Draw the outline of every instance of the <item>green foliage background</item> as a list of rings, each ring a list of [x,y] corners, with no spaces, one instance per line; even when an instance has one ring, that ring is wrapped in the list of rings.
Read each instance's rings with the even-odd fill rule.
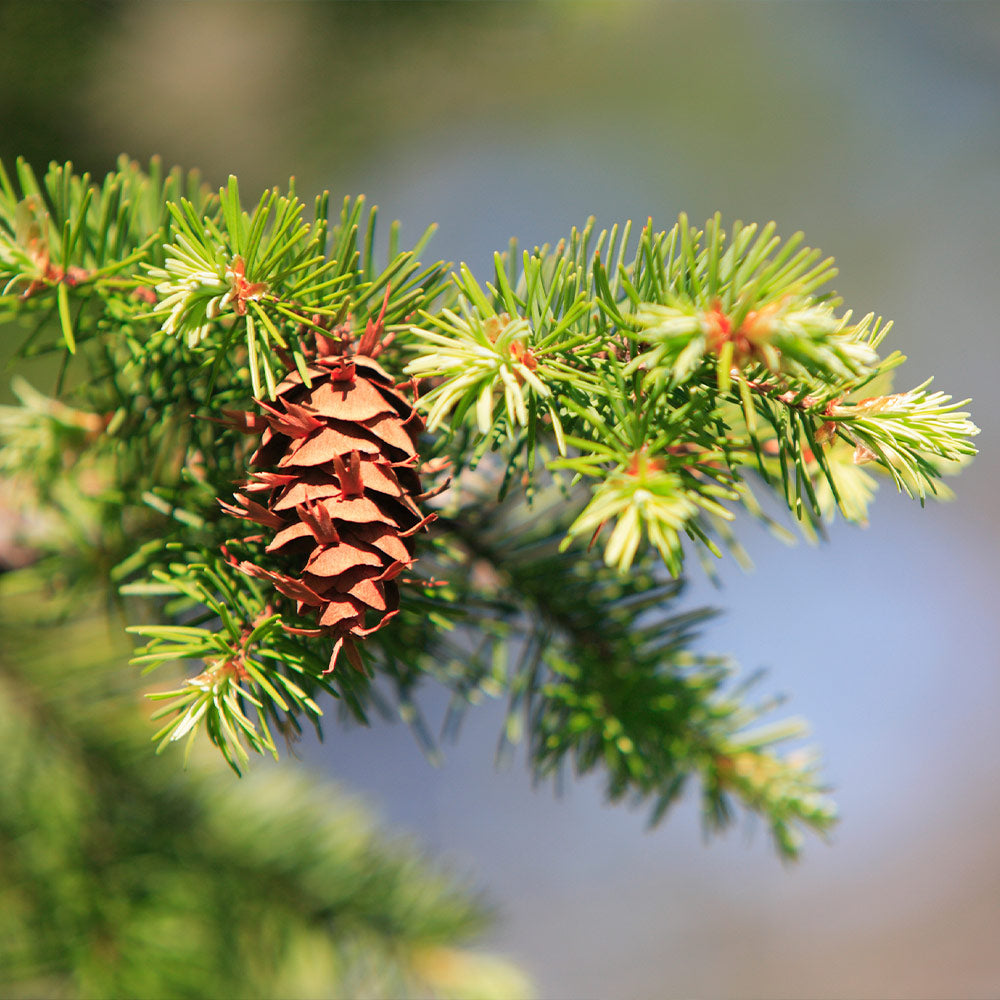
[[[170,759],[150,757],[136,674],[121,670],[127,651],[116,615],[78,601],[40,601],[38,576],[26,569],[1,580],[0,736],[6,749],[4,780],[0,788],[0,995],[108,997],[525,996],[528,984],[514,966],[455,946],[483,931],[493,915],[474,893],[437,869],[408,842],[380,833],[361,804],[303,773],[263,770],[240,786],[201,752],[182,773]]]

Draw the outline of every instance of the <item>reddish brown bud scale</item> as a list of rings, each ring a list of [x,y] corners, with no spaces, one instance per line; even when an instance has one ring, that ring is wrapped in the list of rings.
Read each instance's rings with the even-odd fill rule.
[[[341,355],[346,340],[316,335],[318,355],[307,370],[311,386],[307,386],[297,370],[290,371],[279,385],[274,403],[259,403],[266,416],[230,420],[252,433],[267,421],[251,463],[255,469],[244,489],[262,498],[261,504],[237,493],[240,507],[222,504],[227,512],[275,530],[265,550],[293,569],[286,574],[227,556],[243,573],[271,582],[277,590],[295,601],[299,613],[314,615],[319,629],[287,628],[295,634],[327,633],[336,639],[328,670],[332,670],[341,651],[360,669],[362,660],[354,643],[382,627],[398,611],[397,575],[413,563],[413,536],[437,515],[424,516],[415,502],[423,495],[416,467],[418,437],[424,425],[412,404],[374,358],[383,344],[385,302],[377,320],[369,322],[354,354]]]
[[[721,303],[716,302],[708,312],[704,313],[702,319],[708,350],[717,355],[721,354],[723,347],[728,343],[733,344],[733,361],[740,366],[752,359],[760,357],[759,346],[770,341],[774,316],[778,308],[778,304],[772,303],[758,311],[752,311],[747,314],[738,328],[734,328],[730,319],[722,309]]]
[[[531,350],[519,341],[514,341],[510,346],[510,351],[516,362],[522,364],[531,371],[537,370],[538,363],[534,355]]]

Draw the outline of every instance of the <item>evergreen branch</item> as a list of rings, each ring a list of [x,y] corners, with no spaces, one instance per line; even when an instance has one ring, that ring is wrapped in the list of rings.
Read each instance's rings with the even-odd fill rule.
[[[26,505],[48,505],[39,565],[83,588],[108,577],[155,604],[157,625],[138,625],[143,666],[194,659],[195,676],[162,696],[160,740],[167,744],[205,732],[236,769],[254,752],[277,752],[273,731],[296,732],[301,718],[319,720],[315,695],[326,690],[357,720],[389,704],[378,682],[391,684],[397,708],[427,748],[433,743],[413,696],[424,678],[435,677],[452,689],[456,705],[506,689],[527,729],[535,773],[547,776],[569,759],[579,768],[607,767],[609,795],[648,798],[662,812],[691,775],[701,774],[709,825],[728,822],[731,798],[766,816],[781,852],[795,853],[795,827],[825,828],[832,817],[809,760],[773,749],[796,728],[748,735],[762,711],[745,707],[721,661],[687,656],[690,620],[665,613],[674,591],[647,562],[652,553],[678,579],[690,549],[707,565],[726,548],[745,559],[730,526],[736,505],[767,521],[750,486],[755,477],[780,497],[808,534],[818,535],[835,511],[863,524],[879,468],[921,501],[975,453],[970,417],[941,392],[891,393],[887,378],[904,357],[877,353],[890,326],[869,314],[856,322],[823,287],[836,271],[798,235],[782,243],[772,225],[722,228],[718,215],[697,231],[683,216],[669,232],[625,225],[597,233],[592,220],[552,247],[496,255],[492,282],[418,261],[430,231],[407,253],[393,225],[386,260],[375,260],[375,209],[350,198],[332,215],[326,193],[316,199],[311,219],[294,190],[270,189],[245,208],[235,177],[215,196],[194,175],[123,161],[99,184],[56,164],[40,179],[20,160],[11,178],[0,166],[0,318],[25,324],[17,356],[56,355],[55,387],[42,392],[16,382],[19,406],[0,408],[0,471],[16,478]],[[451,501],[414,577],[408,526],[415,517],[417,452],[464,474],[484,460],[489,490],[473,502]],[[338,598],[359,637],[373,631],[365,607],[396,619],[366,642],[369,667],[327,673],[294,594],[340,613],[319,582]],[[329,576],[293,579],[282,545],[336,547],[340,530],[311,507],[314,488],[331,484],[369,517],[344,571],[331,555]],[[220,551],[239,518],[286,524],[293,531],[274,547],[247,539],[254,579],[238,575]],[[520,498],[539,496],[542,518],[552,476],[564,491],[553,530],[525,537]],[[348,363],[317,368],[317,357],[350,357],[355,343],[368,358],[364,386],[348,399]],[[389,384],[403,369],[425,385],[426,435],[403,387]],[[278,454],[274,436],[311,446],[301,464],[262,472]],[[287,523],[268,505],[294,482],[304,519]],[[369,552],[381,524],[392,522],[396,554]],[[236,483],[266,500],[218,506]],[[603,535],[603,560],[569,546]],[[251,395],[263,403],[264,415],[245,412]],[[487,585],[471,571],[488,565]]]
[[[830,419],[834,407],[901,363],[898,352],[880,361],[876,351],[891,326],[869,314],[857,322],[835,312],[837,300],[817,292],[834,273],[832,262],[801,244],[801,233],[782,245],[771,224],[762,230],[737,223],[727,238],[717,216],[698,232],[683,217],[668,234],[644,226],[633,258],[626,264],[629,225],[600,235],[588,269],[593,223],[555,247],[524,254],[518,269],[515,250],[495,260],[495,283],[482,289],[464,266],[453,278],[461,312],[424,313],[422,326],[410,328],[408,374],[433,380],[422,401],[430,430],[469,423],[478,436],[477,456],[490,447],[504,451],[511,471],[522,467],[530,490],[535,453],[551,439],[555,452],[545,466],[600,478],[590,503],[571,526],[566,543],[614,521],[605,550],[607,562],[626,572],[646,538],[674,575],[683,569],[682,532],[713,556],[720,552],[712,537],[732,515],[727,502],[746,500],[753,512],[760,512],[741,479],[753,467],[781,496],[808,533],[815,533],[836,506],[853,520],[863,521],[871,480],[847,472],[830,454],[833,438],[847,438],[846,418]],[[919,495],[936,489],[937,467],[883,434],[866,452]],[[958,440],[976,429],[958,420],[947,453],[970,453]],[[838,473],[851,500],[842,498]],[[459,468],[467,456],[455,454]]]
[[[212,564],[172,563],[165,570],[152,570],[156,594],[182,596],[166,606],[174,620],[205,620],[205,625],[135,625],[126,630],[149,640],[131,659],[147,672],[168,663],[201,659],[205,668],[176,689],[149,695],[155,700],[168,702],[152,716],[168,720],[154,736],[159,743],[158,751],[186,737],[188,752],[201,725],[237,774],[249,758],[245,745],[254,752],[278,755],[268,722],[287,734],[298,727],[297,717],[305,715],[317,723],[322,713],[311,693],[318,689],[335,692],[323,675],[325,663],[307,652],[283,627],[281,615],[273,610],[253,582],[237,577],[221,557]],[[122,588],[126,595],[150,595],[151,587],[141,584]]]
[[[899,488],[924,500],[928,491],[936,494],[941,468],[967,461],[977,452],[969,439],[980,431],[969,419],[969,414],[958,409],[969,401],[951,403],[951,397],[941,392],[926,393],[929,380],[911,391],[864,399],[852,404],[840,404],[829,407],[828,416],[839,432],[856,444],[854,461],[858,464],[875,460],[889,471]]]
[[[280,196],[276,188],[264,194],[251,215],[242,209],[237,181],[232,176],[227,188],[220,192],[217,216],[200,216],[186,199],[169,206],[176,230],[162,264],[148,269],[160,300],[151,316],[160,320],[165,334],[179,338],[217,372],[234,337],[233,330],[243,327],[251,393],[276,398],[275,372],[287,367],[288,351],[302,368],[303,334],[310,330],[341,336],[352,333],[343,321],[384,295],[384,315],[387,326],[399,325],[409,314],[433,301],[442,289],[441,264],[421,269],[411,253],[394,251],[384,271],[376,272],[371,248],[375,215],[370,216],[363,261],[357,247],[357,232],[364,201],[344,205],[340,226],[333,229],[333,250],[326,249],[329,219],[319,216],[310,224],[301,220],[305,205],[292,194]],[[325,209],[326,199],[317,200],[317,211]]]
[[[78,336],[71,316],[77,307],[92,306],[115,292],[128,293],[145,286],[137,271],[139,263],[155,259],[167,231],[166,208],[169,198],[186,188],[200,212],[207,209],[208,201],[198,187],[197,174],[185,178],[176,169],[163,179],[158,161],[151,162],[149,174],[123,157],[117,170],[109,174],[99,186],[86,175],[74,175],[71,164],[51,165],[40,184],[28,164],[17,161],[17,187],[0,167],[0,301],[11,316],[37,312],[57,306],[61,320],[64,348],[75,354]]]
[[[697,627],[714,616],[708,609],[670,614],[682,590],[678,580],[663,584],[642,563],[625,578],[596,562],[559,551],[558,499],[548,496],[529,519],[514,509],[478,504],[450,515],[443,523],[468,551],[473,564],[488,563],[499,588],[493,604],[516,627],[512,634],[493,633],[506,652],[510,710],[506,737],[517,742],[526,730],[531,767],[537,779],[557,778],[569,762],[579,774],[602,769],[609,799],[652,803],[651,822],[657,822],[694,776],[701,779],[706,825],[719,830],[733,820],[732,799],[766,818],[781,855],[795,858],[801,843],[800,827],[824,832],[834,821],[834,810],[818,781],[814,757],[799,752],[783,756],[774,750],[778,743],[803,737],[806,727],[795,719],[761,731],[758,720],[775,706],[773,701],[754,708],[745,704],[746,686],[730,687],[734,671],[725,659],[691,653]]]

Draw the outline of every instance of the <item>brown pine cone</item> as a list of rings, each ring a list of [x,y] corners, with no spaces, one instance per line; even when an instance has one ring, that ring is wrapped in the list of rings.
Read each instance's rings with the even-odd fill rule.
[[[257,469],[235,497],[239,506],[219,502],[226,511],[274,530],[266,550],[297,567],[286,574],[226,555],[242,572],[271,581],[278,591],[295,600],[298,613],[316,615],[318,629],[288,629],[303,634],[329,634],[336,639],[328,671],[333,669],[342,648],[354,666],[363,669],[355,640],[376,631],[398,612],[399,598],[396,576],[413,562],[413,535],[437,516],[423,516],[416,502],[422,499],[416,443],[424,421],[374,357],[380,351],[381,320],[370,324],[355,353],[345,355],[345,341],[317,336],[318,355],[308,369],[311,388],[294,369],[278,387],[274,405],[258,401],[265,414],[231,414],[232,422],[252,433],[263,429],[259,446],[249,462]],[[247,494],[261,495],[260,503]]]

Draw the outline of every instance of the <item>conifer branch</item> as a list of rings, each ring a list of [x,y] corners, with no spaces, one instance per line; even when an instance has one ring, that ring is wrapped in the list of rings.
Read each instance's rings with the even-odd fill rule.
[[[533,514],[479,503],[450,516],[445,525],[469,552],[468,564],[490,564],[499,590],[494,595],[495,612],[512,627],[501,637],[493,633],[506,659],[505,685],[510,704],[506,737],[513,742],[526,741],[531,768],[537,780],[560,779],[569,767],[579,774],[603,770],[608,800],[650,805],[650,824],[658,823],[693,778],[701,780],[704,822],[709,831],[725,829],[735,818],[735,803],[766,816],[776,848],[784,857],[795,857],[805,828],[824,833],[834,822],[836,812],[819,779],[816,752],[801,749],[782,755],[776,747],[807,736],[806,724],[794,718],[763,726],[760,721],[779,704],[776,698],[751,707],[744,698],[760,677],[735,684],[735,666],[724,658],[691,652],[699,627],[716,615],[709,609],[673,612],[682,590],[680,582],[659,580],[647,560],[626,578],[591,559],[584,560],[559,549],[561,497],[551,493],[536,500]]]
[[[668,608],[691,553],[707,564],[727,550],[746,561],[731,525],[739,507],[767,521],[754,491],[772,490],[810,537],[836,514],[864,524],[879,471],[921,502],[975,454],[970,414],[926,384],[895,394],[888,383],[903,355],[878,353],[891,325],[869,314],[856,321],[827,288],[834,265],[796,235],[782,243],[772,225],[723,228],[718,215],[696,230],[683,215],[669,231],[587,225],[556,245],[496,255],[491,282],[419,260],[431,230],[405,251],[393,226],[384,262],[374,253],[376,211],[351,198],[333,213],[325,193],[308,209],[290,183],[245,206],[235,177],[214,194],[193,174],[123,160],[102,183],[55,164],[40,180],[23,160],[0,174],[0,321],[20,331],[16,359],[51,355],[57,368],[51,387],[14,382],[19,405],[0,408],[0,473],[18,484],[25,507],[46,510],[45,528],[33,539],[47,573],[82,592],[101,582],[117,587],[144,644],[135,655],[142,667],[193,662],[191,677],[160,696],[160,747],[206,734],[238,771],[253,753],[277,754],[276,731],[295,736],[302,719],[319,724],[319,694],[329,693],[357,720],[393,702],[428,748],[434,742],[414,696],[427,677],[450,686],[457,704],[506,693],[538,776],[603,767],[610,796],[650,800],[657,818],[692,777],[700,777],[708,825],[725,826],[734,800],[764,816],[783,855],[795,854],[799,828],[827,829],[833,817],[811,758],[775,750],[800,727],[754,730],[765,709],[748,707],[723,661],[688,654],[695,616],[672,616]],[[457,477],[452,492],[435,501],[447,468]]]

